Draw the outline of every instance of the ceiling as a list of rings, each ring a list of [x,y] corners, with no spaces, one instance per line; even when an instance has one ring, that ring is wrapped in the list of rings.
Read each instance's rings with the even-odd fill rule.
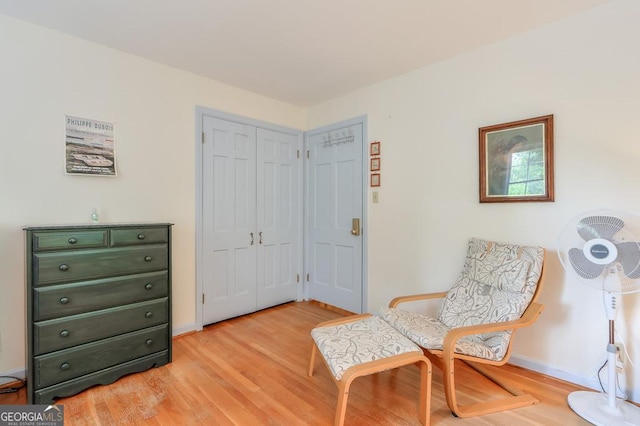
[[[366,86],[547,24],[611,0],[180,0],[0,0],[0,13],[18,18],[272,98],[303,107],[310,106]]]

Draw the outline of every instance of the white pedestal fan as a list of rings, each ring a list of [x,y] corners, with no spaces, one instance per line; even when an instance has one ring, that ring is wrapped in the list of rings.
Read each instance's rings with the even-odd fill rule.
[[[624,294],[640,291],[640,218],[625,212],[605,211],[596,211],[580,215],[565,225],[558,239],[558,255],[563,266],[569,275],[593,288],[602,292],[604,296],[606,313],[609,323],[609,340],[606,348],[608,380],[606,393],[585,391],[572,392],[568,398],[568,403],[574,412],[595,425],[640,425],[640,408],[616,397],[616,385],[617,381],[616,368],[615,322],[620,297]]]

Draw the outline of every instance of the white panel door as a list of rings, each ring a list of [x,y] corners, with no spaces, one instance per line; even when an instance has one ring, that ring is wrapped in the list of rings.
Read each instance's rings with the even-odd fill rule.
[[[256,250],[258,239],[256,232],[256,131],[253,127],[204,115],[202,123],[204,135],[202,177],[202,267],[203,285],[203,325],[255,311],[256,307]]]
[[[309,274],[309,298],[329,304],[356,313],[362,312],[362,252],[363,174],[362,166],[363,150],[363,126],[359,124],[322,133],[310,133],[307,137],[307,146],[309,151],[308,190],[307,249],[308,255],[307,266]],[[352,234],[352,220],[355,218],[359,219],[361,224],[357,235]]]
[[[202,148],[202,251],[200,268],[202,272],[202,324],[205,325],[297,299],[301,260],[300,160],[298,156],[300,142],[298,135],[265,129],[202,114],[203,143]]]
[[[257,310],[297,299],[298,291],[296,277],[299,273],[298,267],[301,254],[299,245],[300,225],[300,215],[299,198],[300,189],[299,174],[300,160],[298,159],[299,141],[297,136],[269,130],[257,128],[257,280]]]

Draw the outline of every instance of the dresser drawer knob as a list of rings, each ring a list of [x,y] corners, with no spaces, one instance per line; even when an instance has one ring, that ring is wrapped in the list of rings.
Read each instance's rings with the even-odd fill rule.
[[[60,369],[64,371],[68,370],[70,368],[70,364],[65,362],[66,363],[64,363],[60,365]]]
[[[59,299],[59,303],[65,305],[63,304],[67,304],[70,300],[70,299],[66,297],[63,297]]]
[[[62,264],[59,266],[59,270],[64,272],[68,270],[69,268],[70,267],[66,264]]]
[[[153,344],[153,340],[151,339],[147,339],[145,343],[146,343],[147,346],[151,346]]]
[[[137,237],[139,240],[143,240],[145,239],[145,235],[141,233],[142,234],[138,234]]]
[[[153,315],[153,313],[149,311],[145,313],[145,317],[147,318],[151,318]]]
[[[154,286],[150,283],[146,283],[148,284],[145,284],[145,289],[147,290],[151,290],[153,287]]]
[[[74,237],[72,237],[68,239],[68,243],[73,245],[74,244],[75,244],[79,241]]]
[[[65,338],[69,336],[70,334],[71,333],[67,330],[62,330],[64,331],[61,331],[59,335],[61,336],[59,337]]]
[[[150,256],[145,256],[144,260],[147,262],[148,262],[152,261],[152,257]]]

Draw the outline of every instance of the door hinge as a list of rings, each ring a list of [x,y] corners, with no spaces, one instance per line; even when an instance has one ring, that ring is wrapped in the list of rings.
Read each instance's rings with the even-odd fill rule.
[[[311,151],[307,150],[307,159],[311,158],[310,157],[310,152]]]
[[[297,150],[297,159],[300,159],[300,150]]]
[[[309,273],[307,273],[306,278],[307,282],[309,282]]]
[[[203,292],[202,297],[202,304],[205,304],[205,295]]]
[[[300,274],[296,274],[296,282],[299,283],[300,281]]]
[[[205,134],[206,133],[202,132],[202,136],[201,140],[202,138],[202,142],[204,145],[205,141]]]

